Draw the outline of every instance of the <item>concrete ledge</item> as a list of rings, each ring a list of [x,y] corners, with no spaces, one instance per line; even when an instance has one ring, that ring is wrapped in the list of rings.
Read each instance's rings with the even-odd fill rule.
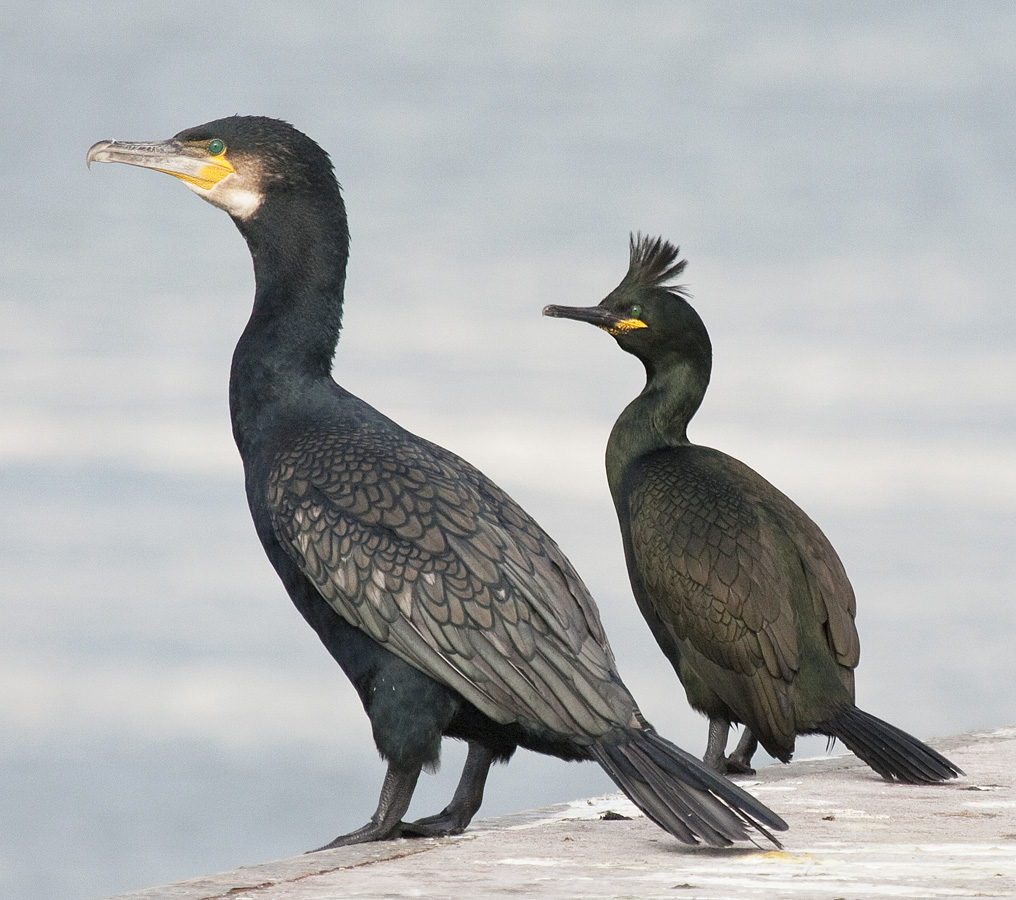
[[[762,769],[757,777],[737,781],[781,814],[790,825],[782,851],[750,847],[721,850],[683,846],[645,819],[623,795],[616,794],[478,822],[460,837],[358,846],[291,858],[118,896],[109,900],[333,900],[340,898],[466,898],[479,897],[582,898],[677,898],[683,900],[789,897],[804,900],[893,897],[1016,897],[1016,727],[961,735],[932,743],[966,771],[968,777],[940,786],[910,786],[886,783],[850,755]],[[608,810],[631,819],[601,818]]]

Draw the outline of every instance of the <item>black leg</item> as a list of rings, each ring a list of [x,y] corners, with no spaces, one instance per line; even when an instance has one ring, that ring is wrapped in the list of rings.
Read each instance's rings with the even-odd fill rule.
[[[408,809],[422,766],[418,765],[399,769],[390,763],[383,784],[377,809],[369,822],[364,826],[350,833],[337,837],[329,843],[312,852],[367,842],[388,840],[402,836],[402,817]]]
[[[751,766],[751,759],[758,746],[758,741],[746,725],[735,749],[727,759],[727,774],[755,774],[755,770]]]
[[[730,723],[725,717],[711,717],[709,721],[709,733],[707,747],[703,760],[708,766],[721,774],[756,774],[750,765],[751,758],[757,748],[757,740],[746,726],[734,752],[728,758],[725,753]]]
[[[494,758],[493,752],[478,743],[470,742],[467,757],[460,780],[451,802],[441,813],[403,825],[403,835],[408,836],[442,836],[458,834],[465,830],[482,803],[485,782]]]
[[[718,717],[710,717],[707,748],[702,761],[711,768],[722,774],[726,772],[726,763],[725,752],[730,724],[726,718]]]

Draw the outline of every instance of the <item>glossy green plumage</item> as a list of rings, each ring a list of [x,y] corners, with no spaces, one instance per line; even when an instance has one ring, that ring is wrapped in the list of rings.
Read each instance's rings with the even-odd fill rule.
[[[711,371],[711,346],[706,329],[683,290],[667,283],[685,268],[676,248],[660,239],[632,238],[629,270],[622,282],[596,308],[547,307],[546,315],[590,322],[612,334],[621,348],[641,359],[648,375],[644,390],[620,414],[606,446],[607,477],[618,517],[633,594],[656,639],[682,681],[690,704],[710,717],[710,741],[705,760],[722,771],[748,771],[756,738],[771,755],[788,762],[798,734],[821,733],[838,737],[884,776],[906,781],[934,781],[954,777],[960,770],[912,737],[855,708],[853,672],[859,658],[854,595],[839,558],[820,528],[792,501],[752,469],[722,452],[690,443],[686,431],[705,394]],[[732,759],[724,756],[729,724],[744,723],[748,732]],[[871,746],[874,735],[889,749]],[[633,315],[645,327],[630,327]]]

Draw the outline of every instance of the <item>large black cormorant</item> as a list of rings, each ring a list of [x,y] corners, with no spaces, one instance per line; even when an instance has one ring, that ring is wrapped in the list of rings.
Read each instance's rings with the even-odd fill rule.
[[[197,195],[228,212],[249,245],[257,281],[253,311],[233,354],[229,395],[234,436],[244,464],[247,498],[260,541],[295,604],[354,685],[372,724],[375,743],[388,765],[376,812],[366,826],[329,842],[330,847],[410,835],[460,833],[479,808],[490,763],[508,760],[518,746],[570,760],[594,759],[652,820],[681,840],[722,846],[786,824],[765,806],[656,734],[619,678],[594,602],[568,560],[525,511],[480,472],[454,454],[406,431],[335,383],[330,372],[340,328],[349,240],[343,201],[328,156],[317,144],[287,123],[263,117],[230,117],[183,131],[168,141],[136,143],[102,141],[88,150],[88,162],[118,162],[155,169],[181,178]],[[452,801],[441,813],[411,824],[402,823],[421,770],[438,764],[442,735],[468,741],[467,763]]]
[[[606,331],[645,365],[646,387],[623,411],[611,431],[606,450],[606,471],[619,522],[632,590],[642,613],[684,686],[690,705],[710,718],[706,762],[721,772],[751,772],[750,761],[759,741],[773,757],[789,762],[798,734],[822,733],[839,740],[884,777],[912,783],[938,782],[962,774],[956,766],[912,736],[855,706],[853,671],[859,660],[854,594],[838,556],[821,530],[798,506],[751,468],[719,451],[689,442],[686,426],[701,404],[711,374],[711,345],[706,329],[681,288],[668,283],[686,268],[677,248],[659,238],[631,237],[629,270],[619,285],[595,308],[547,306],[544,315],[590,322]],[[747,726],[735,751],[725,756],[730,723]]]

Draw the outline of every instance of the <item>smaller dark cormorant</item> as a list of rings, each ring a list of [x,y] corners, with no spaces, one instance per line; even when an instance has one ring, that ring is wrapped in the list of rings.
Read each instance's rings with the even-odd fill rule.
[[[643,718],[617,672],[593,599],[560,549],[516,503],[481,473],[456,455],[408,432],[336,384],[330,373],[340,327],[349,239],[343,201],[328,156],[315,142],[285,122],[262,117],[229,117],[183,131],[170,140],[147,143],[100,142],[89,149],[88,162],[121,162],[173,174],[204,199],[228,212],[249,245],[257,283],[252,314],[234,352],[230,380],[230,405],[234,436],[243,461],[249,506],[262,545],[296,606],[351,680],[368,714],[378,750],[389,763],[377,810],[366,826],[335,839],[327,847],[405,836],[459,833],[479,808],[490,764],[509,759],[518,746],[570,760],[594,759],[651,819],[682,841],[723,845],[787,825],[762,804],[656,734]],[[422,769],[437,765],[443,735],[468,741],[467,761],[453,800],[443,812],[410,825],[402,821]]]
[[[838,556],[821,530],[798,506],[757,473],[729,455],[688,441],[687,425],[701,403],[711,374],[711,345],[706,329],[681,288],[668,283],[686,268],[677,248],[663,240],[631,237],[629,269],[622,282],[595,308],[547,306],[544,315],[590,322],[611,334],[622,349],[636,356],[646,368],[647,385],[615,422],[606,449],[606,471],[619,522],[631,585],[639,608],[684,686],[690,705],[710,717],[706,762],[720,772],[751,772],[750,761],[759,741],[771,756],[788,763],[798,734],[820,733],[840,740],[883,777],[911,783],[937,782],[963,774],[956,766],[917,739],[855,706],[853,671],[860,657],[853,592]],[[730,723],[747,726],[735,751],[725,756]]]

